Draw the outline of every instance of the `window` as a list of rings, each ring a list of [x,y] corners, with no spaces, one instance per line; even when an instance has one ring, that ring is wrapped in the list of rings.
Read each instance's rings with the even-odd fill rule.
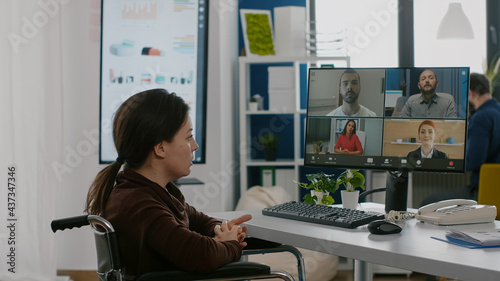
[[[486,31],[486,0],[471,0],[459,2],[466,16],[471,23],[474,34],[474,39],[437,39],[437,34],[438,28],[449,7],[449,3],[456,3],[456,0],[439,1],[427,0],[414,1],[414,16],[415,60],[415,66],[469,66],[472,72],[483,72],[483,63],[486,59],[486,50],[487,46]]]
[[[347,52],[351,57],[351,66],[356,67],[391,67],[398,66],[398,0],[315,0],[316,10],[317,32],[335,32],[342,29],[346,29],[347,47]],[[414,2],[414,40],[415,66],[469,66],[472,72],[483,72],[483,65],[486,58],[486,0],[461,0],[461,4],[464,12],[471,23],[474,33],[474,39],[437,39],[437,31],[440,23],[447,11],[450,3],[456,3],[456,0],[435,1],[431,0],[419,0]]]
[[[316,13],[317,29],[318,33],[325,32],[337,32],[343,29],[346,31],[347,45],[347,52],[351,57],[351,66],[358,67],[382,67],[398,66],[398,21],[397,0],[316,0]]]

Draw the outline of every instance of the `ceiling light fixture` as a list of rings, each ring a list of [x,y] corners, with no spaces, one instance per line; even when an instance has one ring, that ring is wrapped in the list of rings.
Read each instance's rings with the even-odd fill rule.
[[[471,23],[463,11],[461,3],[450,3],[447,11],[439,26],[437,34],[437,39],[474,39],[474,34]]]

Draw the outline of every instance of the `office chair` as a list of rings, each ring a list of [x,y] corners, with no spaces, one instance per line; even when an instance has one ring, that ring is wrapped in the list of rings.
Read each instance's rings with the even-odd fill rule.
[[[120,281],[125,280],[120,259],[119,247],[117,235],[111,223],[102,217],[93,215],[79,216],[53,220],[51,224],[52,231],[71,229],[89,225],[93,228],[96,246],[98,266],[97,270],[99,281]],[[172,280],[179,281],[202,280],[215,280],[226,281],[268,279],[281,279],[287,281],[294,281],[293,277],[285,271],[271,271],[270,267],[266,265],[252,262],[233,262],[219,268],[213,272],[208,274],[200,274],[176,270],[153,272],[144,274],[135,279],[138,281],[163,281]],[[269,252],[280,251],[274,247],[278,245],[272,244]],[[262,253],[262,251],[252,250],[252,253]],[[294,250],[285,247],[283,250]]]
[[[500,164],[494,163],[486,163],[481,166],[480,170],[478,190],[478,203],[486,205],[495,205],[497,209],[497,213],[496,220],[500,219],[499,211],[500,207],[500,190],[498,184],[498,176],[500,173]]]
[[[403,108],[406,101],[406,97],[402,96],[400,97],[398,97],[397,101],[396,99],[396,104],[393,111],[392,116],[393,117],[399,117],[401,116],[401,112]]]
[[[358,139],[359,139],[363,150],[363,154],[365,154],[365,147],[366,137],[366,133],[363,131],[357,130],[356,133],[357,137],[358,135]]]

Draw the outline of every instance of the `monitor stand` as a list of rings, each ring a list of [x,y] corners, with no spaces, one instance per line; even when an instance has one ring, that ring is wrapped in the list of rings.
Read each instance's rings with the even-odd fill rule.
[[[387,174],[386,187],[385,208],[385,212],[388,213],[392,210],[399,211],[407,211],[408,180],[408,171],[389,171]]]

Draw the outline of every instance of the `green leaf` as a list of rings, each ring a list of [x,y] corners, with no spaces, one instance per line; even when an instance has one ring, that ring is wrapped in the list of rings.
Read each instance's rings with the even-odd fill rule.
[[[338,190],[339,186],[336,179],[335,180],[334,175],[329,175],[325,174],[322,172],[314,174],[306,174],[306,178],[311,182],[309,183],[302,183],[294,181],[295,182],[301,187],[307,189],[313,189],[317,191],[320,191],[330,193],[334,193]]]
[[[332,205],[335,201],[332,196],[328,195],[324,195],[321,201],[322,204],[327,205]]]
[[[309,193],[307,193],[303,198],[305,203],[314,204],[315,204],[316,200],[317,200],[317,196],[313,196]]]
[[[354,189],[358,187],[364,190],[365,190],[365,186],[364,185],[365,179],[364,175],[357,170],[349,170],[349,169],[345,171],[337,178],[337,182],[339,185],[343,184],[346,188],[347,190],[347,183],[350,183]],[[350,178],[348,175],[350,171],[352,175]]]

